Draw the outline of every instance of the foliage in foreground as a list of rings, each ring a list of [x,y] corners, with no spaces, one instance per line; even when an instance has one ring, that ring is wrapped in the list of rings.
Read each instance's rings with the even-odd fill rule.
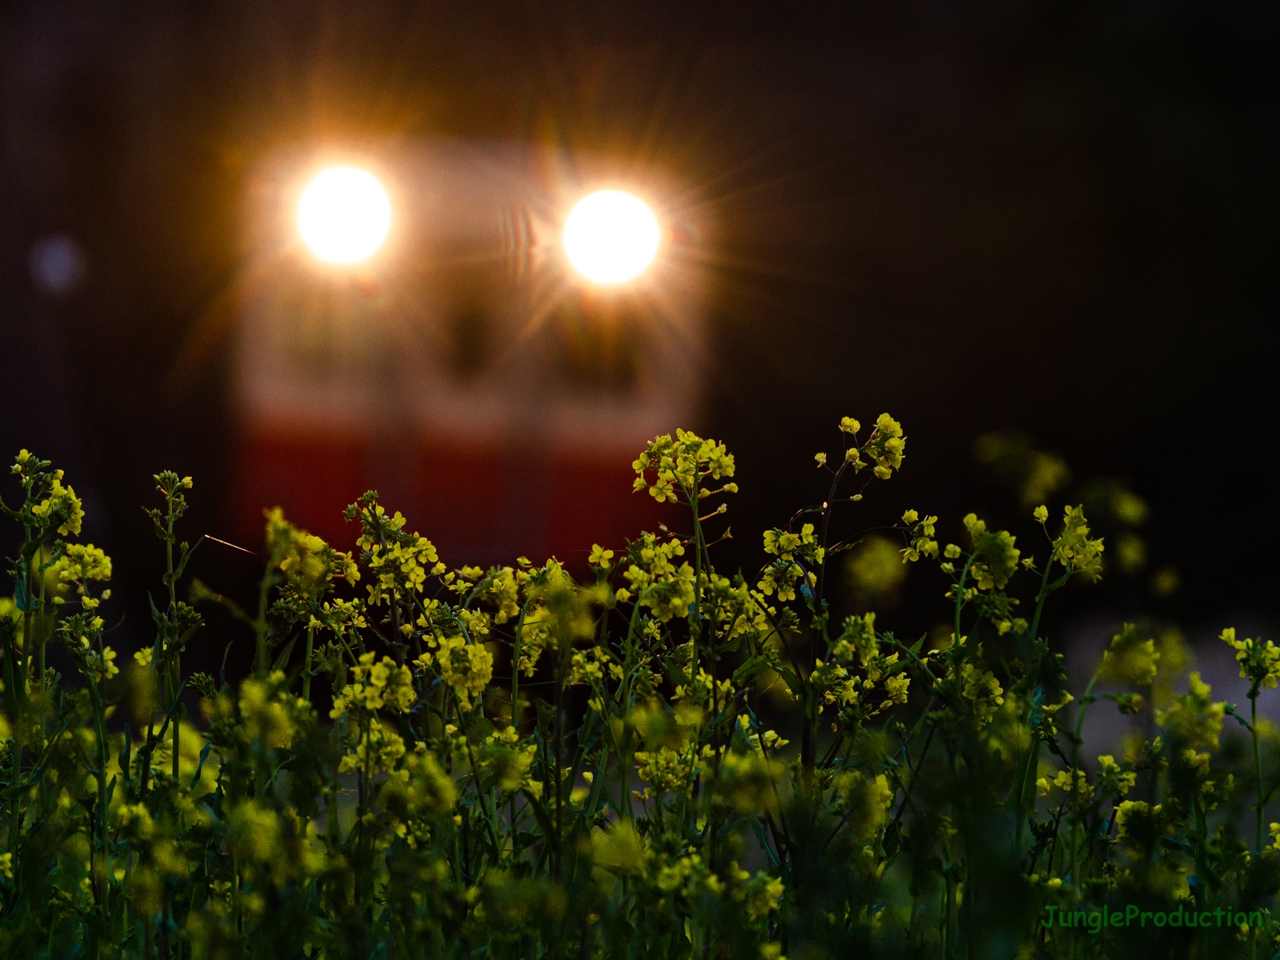
[[[1098,578],[1104,549],[1078,506],[1033,511],[1046,536],[1036,556],[970,514],[964,544],[938,544],[935,518],[907,510],[896,525],[904,562],[936,563],[949,627],[927,638],[900,641],[870,614],[831,621],[832,558],[860,541],[831,542],[834,512],[901,467],[906,437],[887,413],[869,431],[845,417],[839,457],[816,457],[832,477],[827,500],[762,536],[766,563],[752,578],[718,573],[708,532],[735,491],[733,459],[720,444],[683,432],[655,439],[636,461],[636,489],[689,508],[686,533],[645,534],[622,550],[593,549],[594,583],[576,583],[557,562],[449,569],[431,544],[368,493],[346,511],[361,530],[357,552],[345,555],[268,512],[266,573],[251,613],[196,582],[186,603],[176,593],[192,549],[175,534],[191,479],[158,474],[161,507],[148,511],[168,554],[154,642],[121,674],[98,612],[112,564],[99,549],[74,542],[83,511],[61,473],[23,450],[13,465],[25,498],[3,512],[22,527],[11,600],[0,601],[4,705],[0,718],[0,948],[7,957],[751,958],[1115,956],[1141,947],[1169,956],[1272,956],[1280,929],[1269,912],[1280,883],[1280,855],[1261,818],[1276,786],[1275,733],[1256,717],[1256,697],[1280,678],[1280,649],[1224,631],[1251,683],[1249,717],[1218,701],[1193,673],[1186,694],[1172,695],[1181,649],[1126,624],[1078,698],[1040,631],[1045,601],[1073,577]],[[256,642],[255,671],[237,687],[181,671],[181,652],[201,628],[200,602],[227,604]],[[1133,719],[1121,756],[1081,757],[1083,715],[1092,703]],[[800,733],[792,745],[764,722],[772,699],[794,703]],[[1155,927],[1141,913],[1217,911],[1218,925]],[[68,684],[45,661],[50,643],[66,649],[81,675]],[[204,729],[184,721],[183,690],[200,694]],[[333,709],[321,718],[310,699],[314,684],[331,686]],[[1219,743],[1228,714],[1251,736]],[[1133,922],[1103,927],[1091,917],[1103,909]],[[1095,680],[1130,690],[1093,696]],[[1017,616],[1020,583],[1029,619]]]

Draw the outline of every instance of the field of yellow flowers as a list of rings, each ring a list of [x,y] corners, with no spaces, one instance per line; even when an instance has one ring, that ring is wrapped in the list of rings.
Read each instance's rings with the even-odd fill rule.
[[[1028,511],[1041,537],[1033,547],[969,514],[961,543],[939,543],[939,518],[907,508],[890,530],[902,542],[891,564],[930,564],[947,629],[899,640],[874,613],[834,617],[835,557],[861,545],[859,503],[902,468],[907,437],[887,413],[869,427],[842,418],[839,447],[814,458],[831,479],[827,497],[763,536],[759,571],[726,576],[714,564],[736,467],[723,445],[683,431],[654,439],[635,461],[636,492],[685,507],[688,525],[591,552],[588,582],[572,578],[555,559],[482,569],[450,566],[371,491],[346,510],[361,536],[348,555],[267,511],[266,566],[255,607],[247,609],[184,575],[194,547],[179,532],[192,479],[161,472],[150,518],[167,554],[152,644],[120,663],[99,611],[113,567],[101,549],[78,542],[83,506],[59,469],[23,450],[13,464],[22,500],[2,505],[22,541],[0,611],[3,658],[0,764],[0,955],[16,958],[652,958],[767,960],[867,957],[955,957],[1274,956],[1280,932],[1272,913],[1280,886],[1280,823],[1263,830],[1280,777],[1280,735],[1257,716],[1257,700],[1280,679],[1280,648],[1224,630],[1250,688],[1248,711],[1218,701],[1195,673],[1183,684],[1178,637],[1125,624],[1084,689],[1075,692],[1041,625],[1046,601],[1070,581],[1100,576],[1105,546],[1077,504]],[[255,643],[253,674],[239,681],[182,671],[183,648],[205,627],[200,608],[222,603]],[[1116,755],[1082,756],[1086,710],[1117,710],[1131,728]],[[46,662],[50,644],[68,652],[78,675],[62,677]],[[769,727],[779,700],[795,713],[790,740]],[[186,717],[183,691],[198,695],[202,717]],[[1096,682],[1126,691],[1094,695]]]

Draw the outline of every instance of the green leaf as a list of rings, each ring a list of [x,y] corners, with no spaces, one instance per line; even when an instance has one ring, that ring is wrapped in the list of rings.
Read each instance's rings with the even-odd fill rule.
[[[281,670],[288,659],[297,641],[297,636],[294,636],[277,657],[272,667],[272,671]]]
[[[491,721],[481,715],[478,714],[468,722],[465,729],[469,738],[474,738],[481,741],[494,733],[494,727]]]
[[[752,683],[769,668],[768,662],[762,657],[751,657],[738,667],[732,675],[732,680],[735,687],[741,687]]]
[[[557,839],[554,827],[541,800],[526,788],[520,791],[525,797],[537,820],[548,842],[554,844]]]
[[[803,697],[805,692],[804,687],[798,677],[790,668],[779,666],[778,672],[786,684],[793,695],[798,698]]]
[[[766,852],[773,867],[776,868],[781,865],[769,842],[762,825],[757,817],[750,817],[750,823],[752,828],[762,849]]]
[[[200,757],[197,769],[191,781],[190,786],[193,790],[199,781],[202,769],[212,747],[212,743],[206,743],[202,748],[199,757]]]
[[[191,557],[198,548],[204,541],[203,537],[196,541],[195,546],[189,546],[184,543],[181,556],[179,562],[174,571],[174,583],[181,578]]]

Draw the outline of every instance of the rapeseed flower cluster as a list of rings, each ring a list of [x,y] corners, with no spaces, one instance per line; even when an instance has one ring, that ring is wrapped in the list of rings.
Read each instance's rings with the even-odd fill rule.
[[[958,676],[962,694],[972,710],[975,721],[980,727],[988,723],[995,715],[998,709],[1004,702],[1004,688],[991,670],[984,667],[979,660],[966,660],[960,667]],[[980,656],[981,651],[979,646],[974,648],[974,657]]]
[[[1016,538],[1005,531],[988,531],[984,522],[971,512],[964,518],[963,523],[971,538],[973,557],[969,568],[979,590],[1003,589],[1017,568],[1020,551],[1014,547]]]
[[[408,666],[396,663],[391,657],[385,655],[376,663],[376,653],[371,651],[360,655],[357,662],[350,667],[353,681],[344,685],[340,694],[335,697],[330,717],[334,719],[345,716],[352,705],[367,711],[377,711],[385,706],[403,712],[407,711],[416,697],[411,671]],[[432,662],[428,653],[419,662],[424,664]]]
[[[1054,554],[1074,572],[1083,573],[1095,582],[1101,576],[1102,568],[1103,538],[1091,538],[1082,505],[1074,507],[1068,506],[1064,508],[1064,528],[1061,534],[1053,543]]]
[[[403,766],[391,771],[391,775],[382,788],[381,799],[384,806],[401,821],[410,821],[419,818],[433,820],[447,813],[454,808],[458,798],[457,786],[432,753],[417,750],[404,754]]]
[[[873,472],[877,478],[888,480],[894,470],[900,469],[905,455],[906,437],[899,422],[895,420],[887,413],[882,413],[877,419],[874,429],[863,451],[875,464]]]
[[[695,600],[694,567],[686,561],[677,566],[673,558],[684,556],[685,545],[673,537],[663,541],[647,532],[628,549],[629,565],[623,574],[630,586],[616,590],[615,595],[619,601],[626,602],[634,597],[641,606],[649,609],[664,622],[687,616],[689,607]]]
[[[1188,693],[1174,697],[1175,701],[1169,711],[1157,711],[1157,722],[1168,729],[1171,736],[1179,743],[1191,748],[1218,750],[1226,704],[1211,700],[1211,687],[1202,681],[1198,672],[1192,672],[1189,676]]]
[[[86,589],[84,585],[87,581],[106,581],[111,579],[112,569],[111,561],[104,551],[90,544],[69,544],[61,558],[54,563],[52,569],[61,581],[76,583],[79,587],[79,593],[83,596]]]
[[[32,507],[31,512],[34,517],[47,522],[49,526],[55,527],[58,534],[63,536],[80,534],[84,514],[82,502],[76,495],[73,488],[62,483],[63,471],[59,470],[53,473],[48,488],[48,495],[39,503]]]
[[[472,698],[480,696],[489,684],[493,669],[493,655],[481,644],[469,642],[462,636],[440,638],[437,649],[432,657],[444,682],[452,688],[458,698],[460,710],[467,711],[471,709]],[[406,692],[401,695],[402,702],[412,699],[413,692],[411,687],[403,687]]]
[[[722,801],[740,813],[753,814],[776,811],[780,805],[778,783],[782,781],[785,773],[785,765],[778,761],[753,753],[725,752],[720,759],[717,782],[717,790]]]
[[[1124,683],[1140,686],[1150,686],[1156,677],[1160,654],[1155,648],[1154,638],[1143,640],[1137,627],[1132,624],[1124,624],[1120,632],[1114,635],[1109,648],[1105,651],[1099,675],[1100,679],[1110,682]]]
[[[798,534],[778,529],[764,531],[764,552],[776,556],[785,561],[792,561],[798,556],[804,561],[815,564],[822,564],[825,552],[818,544],[814,534],[814,524],[805,523]]]
[[[658,502],[670,501],[696,504],[700,500],[719,492],[738,492],[736,483],[726,483],[715,490],[708,490],[701,485],[707,478],[717,480],[734,476],[735,462],[722,443],[703,439],[688,431],[677,430],[676,439],[663,435],[650,442],[645,451],[631,464],[637,475],[632,488],[636,491],[646,490]],[[654,475],[652,483],[647,479],[650,473]]]
[[[936,524],[939,519],[935,516],[927,516],[922,520],[916,510],[906,510],[902,516],[902,521],[911,531],[912,537],[910,546],[901,551],[904,563],[918,561],[921,556],[938,557],[938,544],[934,538]]]
[[[310,704],[303,702],[287,690],[286,677],[282,671],[275,671],[264,679],[247,678],[241,686],[238,706],[243,724],[241,729],[250,742],[260,740],[268,749],[280,749],[290,746],[300,726],[310,715]]]
[[[1237,640],[1235,628],[1228,627],[1222,631],[1220,638],[1235,650],[1235,656],[1241,667],[1240,678],[1250,680],[1255,690],[1276,688],[1280,680],[1280,649],[1273,642],[1251,639]]]
[[[890,786],[886,775],[882,773],[871,777],[856,769],[836,775],[833,785],[838,798],[837,807],[846,819],[853,824],[853,836],[860,842],[868,842],[875,838],[888,821],[888,816],[896,793]]]
[[[656,750],[638,751],[634,754],[637,775],[641,781],[650,784],[644,790],[634,793],[637,799],[647,801],[673,792],[683,794],[686,787],[692,783],[694,776],[706,767],[706,760],[711,752],[710,747],[700,752],[695,743],[676,749],[663,746]]]

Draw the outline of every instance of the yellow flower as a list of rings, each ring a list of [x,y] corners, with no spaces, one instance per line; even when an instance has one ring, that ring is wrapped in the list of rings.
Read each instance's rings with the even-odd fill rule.
[[[726,753],[722,760],[720,772],[719,795],[741,814],[758,814],[768,811],[776,811],[778,804],[777,784],[784,780],[786,768],[782,763],[754,754]]]
[[[1035,782],[1040,796],[1049,796],[1052,791],[1059,790],[1064,791],[1066,795],[1077,807],[1088,803],[1089,797],[1093,797],[1093,789],[1081,769],[1071,769],[1071,771],[1061,771],[1051,780],[1047,777],[1042,777]]]
[[[81,582],[91,580],[105,581],[111,579],[112,569],[111,560],[101,549],[89,544],[69,544],[66,549],[66,554],[51,568],[61,581]]]
[[[779,529],[766,531],[763,536],[765,552],[779,557],[790,562],[798,551],[803,558],[810,555],[816,542],[813,524],[803,524],[800,535]]]
[[[244,723],[244,732],[252,741],[260,737],[268,748],[282,748],[290,745],[296,731],[296,715],[300,711],[296,699],[284,691],[285,677],[282,671],[275,671],[264,680],[246,679],[241,685],[239,707]]]
[[[753,921],[765,916],[779,904],[784,891],[784,886],[781,879],[770,877],[763,872],[758,872],[749,887],[746,905],[748,919]]]
[[[56,531],[63,536],[70,534],[77,535],[81,532],[81,522],[84,516],[81,501],[76,496],[72,487],[61,483],[62,470],[54,471],[49,496],[31,509],[34,516],[41,517],[52,516],[60,521]]]
[[[1088,537],[1089,529],[1081,506],[1074,507],[1066,506],[1064,513],[1064,528],[1062,534],[1053,544],[1055,557],[1074,572],[1082,572],[1095,581],[1101,576],[1101,555],[1104,549],[1103,538],[1092,539]]]
[[[1127,843],[1137,851],[1146,851],[1153,846],[1161,830],[1161,805],[1156,805],[1153,809],[1148,803],[1141,801],[1123,801],[1116,809],[1117,840]]]
[[[683,791],[694,775],[704,767],[704,763],[697,757],[693,745],[679,750],[662,747],[655,751],[639,751],[634,755],[639,779],[651,785],[644,790],[643,799],[649,799],[655,790],[659,795],[675,791]]]
[[[438,817],[453,808],[457,800],[457,790],[453,781],[429,752],[416,752],[407,756],[405,762],[406,777],[389,779],[383,789],[382,798],[384,804],[391,813],[403,821],[419,816],[431,818]]]
[[[1187,746],[1194,748],[1217,749],[1226,705],[1221,702],[1214,703],[1210,699],[1211,687],[1201,681],[1199,672],[1192,672],[1189,676],[1189,688],[1187,694],[1176,696],[1174,705],[1168,712],[1157,712],[1157,722],[1168,727],[1171,732]]]
[[[884,773],[871,778],[857,770],[837,775],[833,784],[845,809],[856,839],[860,842],[872,841],[888,821],[888,812],[893,803],[894,793]]]
[[[985,522],[978,519],[975,514],[971,513],[964,518],[963,522],[970,535],[975,557],[969,569],[979,590],[1003,589],[1016,569],[1020,553],[1015,547],[1016,537],[1005,531],[987,531]]]
[[[876,464],[873,473],[880,479],[888,479],[894,470],[900,468],[905,455],[905,437],[900,424],[887,413],[882,413],[877,420],[873,433],[864,449]]]
[[[1115,785],[1116,793],[1121,797],[1125,796],[1136,783],[1136,774],[1130,771],[1126,772],[1116,763],[1112,755],[1103,755],[1098,757],[1101,778],[1111,780]]]
[[[646,533],[627,552],[632,562],[624,574],[630,585],[626,596],[637,597],[642,606],[651,608],[664,623],[675,617],[684,618],[695,597],[694,580],[696,571],[687,561],[677,568],[672,558],[684,555],[684,546],[675,537],[663,542],[652,534]],[[617,595],[623,597],[620,590]]]
[[[443,639],[436,660],[440,668],[442,678],[452,687],[458,696],[461,709],[468,712],[471,708],[471,698],[480,695],[484,690],[492,677],[493,657],[482,644],[468,643],[461,636]]]
[[[280,831],[280,818],[275,811],[264,807],[253,799],[239,803],[232,811],[228,823],[227,837],[230,848],[242,859],[254,862],[265,862],[272,856]]]
[[[1280,650],[1272,642],[1253,639],[1236,640],[1236,629],[1229,627],[1223,630],[1220,638],[1236,651],[1236,659],[1241,665],[1240,678],[1252,680],[1255,689],[1276,688],[1280,679]]]
[[[1105,652],[1099,676],[1103,681],[1125,683],[1141,686],[1149,686],[1156,677],[1160,655],[1155,649],[1155,639],[1140,640],[1138,628],[1132,624],[1122,624],[1122,630],[1113,637],[1110,648]]]
[[[591,835],[593,862],[598,866],[608,871],[622,875],[635,875],[641,873],[650,855],[641,837],[630,820],[620,820],[604,830],[596,828]]]
[[[689,431],[678,430],[674,441],[669,434],[656,437],[632,464],[637,476],[632,488],[637,491],[648,489],[649,494],[660,503],[677,499],[676,490],[678,486],[687,502],[694,502],[718,492],[738,492],[736,483],[726,483],[714,491],[702,488],[700,483],[707,478],[718,479],[734,476],[735,465],[733,456],[727,453],[724,444],[701,438]],[[657,475],[651,484],[647,476],[650,471]]]
[[[1002,687],[992,672],[970,662],[965,662],[960,670],[963,683],[962,691],[965,698],[971,702],[975,719],[979,726],[985,725],[994,715],[998,707],[1004,703]]]

